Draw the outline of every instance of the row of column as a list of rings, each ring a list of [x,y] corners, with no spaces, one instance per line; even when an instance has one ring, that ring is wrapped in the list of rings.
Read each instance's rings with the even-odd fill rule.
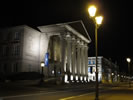
[[[69,73],[74,76],[78,75],[79,76],[88,76],[88,48],[87,43],[86,43],[82,40],[78,38],[77,38],[74,36],[72,36],[68,33],[66,36],[65,41],[66,39],[66,55],[65,53],[65,51],[63,55],[65,55],[66,60],[66,65],[64,65],[64,71],[67,73]]]

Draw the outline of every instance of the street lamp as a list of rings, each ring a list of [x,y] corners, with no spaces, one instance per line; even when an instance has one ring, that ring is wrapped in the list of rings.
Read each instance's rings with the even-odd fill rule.
[[[96,89],[95,100],[99,100],[99,96],[98,98],[99,94],[99,89],[98,86],[99,88],[98,77],[98,69],[97,62],[98,64],[97,59],[98,54],[97,50],[98,46],[97,48],[97,31],[98,27],[102,22],[103,18],[104,17],[100,16],[95,17],[96,13],[96,7],[94,6],[90,6],[88,9],[89,14],[90,16],[93,20],[95,24],[95,48],[96,62],[96,74],[95,72],[96,76]]]
[[[131,87],[131,79],[130,81],[131,76],[130,65],[131,60],[132,59],[128,58],[126,59],[128,63],[128,67],[129,77],[129,87]]]
[[[99,16],[95,17],[95,18],[97,25],[101,25],[102,23],[103,17],[102,16]]]
[[[41,78],[41,82],[43,82],[43,80],[44,74],[43,74],[44,62],[42,60],[41,65],[42,72],[41,70],[42,77]]]
[[[94,17],[96,13],[96,9],[97,10],[95,6],[93,5],[89,7],[88,10],[90,17]]]

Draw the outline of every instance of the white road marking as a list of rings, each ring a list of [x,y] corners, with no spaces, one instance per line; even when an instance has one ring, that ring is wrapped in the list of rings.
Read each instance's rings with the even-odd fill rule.
[[[90,92],[92,93],[81,94],[83,95],[73,96],[69,97],[60,99],[58,100],[67,100],[75,98],[80,97],[91,94],[94,94],[96,92]]]

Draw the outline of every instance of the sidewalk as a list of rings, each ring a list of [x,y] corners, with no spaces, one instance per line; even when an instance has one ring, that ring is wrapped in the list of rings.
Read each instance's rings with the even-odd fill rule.
[[[126,85],[118,87],[114,87],[113,89],[105,91],[100,92],[99,95],[99,100],[133,100],[133,83],[131,88],[128,87],[128,85]],[[89,93],[87,94],[86,94],[78,96],[67,98],[66,99],[64,98],[63,100],[95,100],[95,93]]]

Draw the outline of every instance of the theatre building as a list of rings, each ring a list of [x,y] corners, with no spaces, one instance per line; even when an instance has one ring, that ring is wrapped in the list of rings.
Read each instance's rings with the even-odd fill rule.
[[[40,63],[45,60],[45,57],[47,53],[48,55],[48,65],[43,67],[43,71],[44,75],[46,78],[51,77],[57,77],[61,80],[65,82],[76,81],[81,81],[83,82],[88,80],[88,45],[91,41],[91,40],[87,31],[82,21],[75,21],[73,22],[63,23],[44,26],[39,26],[35,28],[30,27],[26,25],[17,26],[8,28],[4,28],[0,30],[0,36],[1,34],[0,41],[0,73],[9,74],[17,73],[22,72],[37,72],[41,73],[41,68]]]

